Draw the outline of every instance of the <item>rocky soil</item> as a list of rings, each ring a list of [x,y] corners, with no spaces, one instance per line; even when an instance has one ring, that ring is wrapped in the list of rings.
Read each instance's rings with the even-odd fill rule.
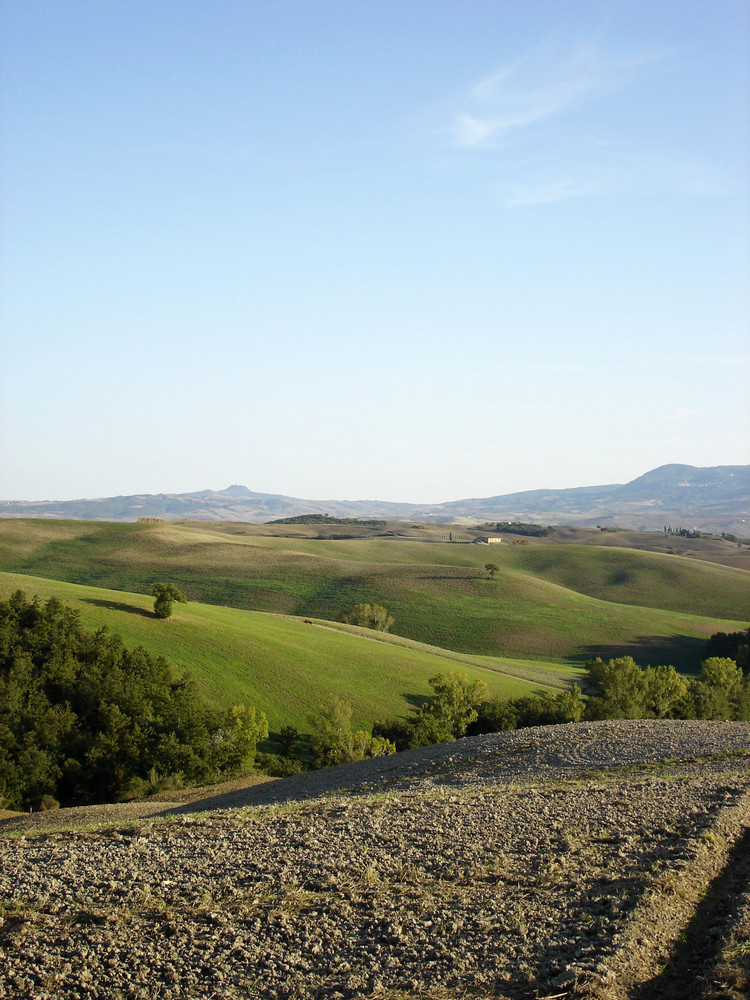
[[[205,791],[192,801],[71,810],[5,819],[0,825],[0,996],[18,998],[222,998],[457,998],[462,997],[745,998],[750,990],[750,723],[648,721],[601,723],[548,727],[487,736],[214,794]]]

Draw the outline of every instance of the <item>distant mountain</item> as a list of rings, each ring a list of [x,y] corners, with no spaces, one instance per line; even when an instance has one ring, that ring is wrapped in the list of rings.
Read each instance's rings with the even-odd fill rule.
[[[263,522],[303,514],[320,513],[332,516],[455,523],[518,520],[549,524],[616,526],[649,530],[672,526],[750,537],[750,466],[722,466],[706,468],[672,464],[653,470],[626,484],[551,490],[536,490],[435,504],[404,504],[381,501],[318,501],[250,491],[246,486],[234,485],[219,491],[208,490],[183,494],[144,494],[111,498],[62,501],[0,501],[0,517],[22,517],[119,521],[133,521],[145,517],[149,518]]]

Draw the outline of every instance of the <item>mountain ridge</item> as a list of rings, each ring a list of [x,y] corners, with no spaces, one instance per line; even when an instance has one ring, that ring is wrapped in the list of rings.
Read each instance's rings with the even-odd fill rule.
[[[172,520],[195,520],[263,522],[303,514],[327,514],[333,517],[380,518],[435,523],[524,520],[542,523],[660,530],[665,526],[748,536],[750,532],[750,465],[699,467],[670,463],[647,472],[628,483],[557,489],[540,489],[432,504],[407,503],[373,500],[314,500],[255,491],[236,483],[223,490],[204,490],[187,493],[137,494],[105,498],[58,501],[0,501],[0,517],[15,517],[117,521],[130,521],[145,517]]]

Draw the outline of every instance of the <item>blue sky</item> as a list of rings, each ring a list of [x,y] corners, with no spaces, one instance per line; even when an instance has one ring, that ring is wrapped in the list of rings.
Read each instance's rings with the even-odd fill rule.
[[[6,0],[2,6],[2,310],[0,499],[61,499],[147,492],[180,492],[242,483],[254,490],[323,499],[369,498],[431,502],[531,489],[625,482],[663,463],[740,464],[750,463],[750,320],[749,75],[750,5],[744,0],[539,0],[478,2],[359,0]]]

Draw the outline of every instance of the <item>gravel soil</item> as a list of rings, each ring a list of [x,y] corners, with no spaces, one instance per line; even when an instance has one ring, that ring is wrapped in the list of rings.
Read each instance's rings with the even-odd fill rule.
[[[485,736],[275,781],[195,791],[181,801],[130,804],[6,818],[0,826],[0,997],[27,998],[336,998],[593,997],[605,1000],[681,997],[739,1000],[750,995],[750,723],[628,721],[547,727]]]

